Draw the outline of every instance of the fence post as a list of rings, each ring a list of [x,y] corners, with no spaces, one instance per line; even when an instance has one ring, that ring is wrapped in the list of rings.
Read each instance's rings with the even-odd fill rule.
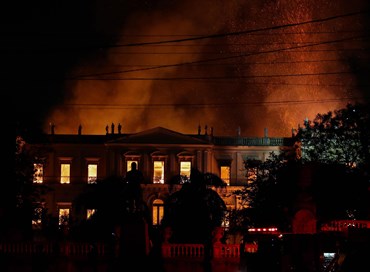
[[[214,258],[218,258],[222,257],[222,246],[221,239],[223,236],[223,228],[221,227],[216,227],[213,232],[213,256]]]

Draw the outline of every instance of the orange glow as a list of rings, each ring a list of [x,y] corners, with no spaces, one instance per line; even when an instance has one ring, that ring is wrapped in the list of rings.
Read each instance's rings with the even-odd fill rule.
[[[311,120],[318,114],[345,107],[348,102],[355,102],[363,91],[359,86],[359,79],[352,71],[350,58],[361,59],[363,52],[358,50],[364,47],[364,41],[355,39],[347,42],[329,42],[339,39],[346,39],[363,30],[364,26],[359,17],[352,17],[267,31],[262,31],[247,35],[234,35],[211,39],[141,46],[119,46],[101,50],[96,55],[74,67],[70,72],[70,77],[75,78],[81,75],[92,75],[65,82],[65,89],[69,96],[60,107],[55,108],[45,122],[45,131],[49,131],[49,122],[55,122],[57,134],[76,133],[81,123],[85,134],[104,134],[106,125],[122,123],[122,133],[132,133],[159,126],[185,133],[197,133],[198,125],[214,127],[216,135],[236,135],[239,125],[243,136],[263,136],[264,128],[268,128],[270,137],[291,136],[291,129],[299,126],[307,116]],[[355,5],[359,11],[366,1],[350,2],[299,0],[290,1],[226,1],[221,5],[211,5],[197,1],[184,1],[167,9],[133,13],[122,30],[117,45],[171,40],[218,33],[228,33],[297,23],[342,14],[352,10]],[[197,65],[175,65],[183,63],[191,63],[201,61]],[[249,56],[226,59],[232,56],[245,54]],[[225,60],[201,62],[217,58]],[[162,79],[181,78],[176,80],[157,80]],[[300,47],[287,51],[288,47]],[[145,68],[167,66],[157,69]],[[306,46],[318,43],[322,45]]]

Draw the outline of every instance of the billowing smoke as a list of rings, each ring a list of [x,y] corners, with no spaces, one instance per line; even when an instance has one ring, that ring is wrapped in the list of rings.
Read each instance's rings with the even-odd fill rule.
[[[358,82],[358,69],[368,62],[369,41],[365,39],[366,25],[363,15],[339,16],[366,9],[367,3],[359,0],[349,1],[270,1],[176,1],[162,1],[146,9],[136,9],[127,18],[119,34],[119,39],[113,47],[100,49],[71,69],[64,89],[70,96],[58,107],[53,110],[45,123],[45,130],[52,121],[56,126],[56,133],[75,133],[80,123],[85,134],[104,134],[106,125],[121,123],[123,133],[131,133],[159,126],[185,133],[196,133],[198,125],[213,127],[215,135],[235,135],[239,126],[243,136],[262,136],[266,127],[270,136],[291,136],[291,128],[297,128],[307,116],[310,120],[318,113],[323,113],[344,107],[347,103],[359,101],[364,93],[364,82]],[[210,38],[191,39],[212,34],[221,34]],[[300,23],[324,18],[321,22]],[[338,18],[324,19],[339,15]]]

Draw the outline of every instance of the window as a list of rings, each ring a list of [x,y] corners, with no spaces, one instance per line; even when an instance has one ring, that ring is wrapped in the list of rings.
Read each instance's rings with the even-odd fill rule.
[[[38,207],[34,208],[34,211],[32,219],[32,228],[35,229],[41,229],[42,224],[43,208],[41,207]]]
[[[85,160],[86,160],[87,174],[87,183],[90,184],[94,184],[97,182],[98,176],[98,172],[99,158],[93,157],[86,157]]]
[[[131,171],[132,170],[131,167],[132,163],[136,163],[136,167],[137,165],[136,169],[139,169],[139,161],[137,160],[127,160],[127,172]]]
[[[68,208],[60,208],[59,211],[59,226],[67,226],[69,223],[70,209]]]
[[[160,225],[162,218],[163,220],[164,212],[164,202],[160,199],[155,199],[153,202],[152,219],[153,226],[157,226]]]
[[[61,183],[64,184],[69,184],[70,182],[70,163],[61,163]]]
[[[194,163],[194,154],[191,153],[187,151],[183,151],[177,154],[177,155],[179,163],[180,171],[179,175],[180,173],[181,183],[183,183],[188,182],[190,179],[191,172],[193,161]]]
[[[225,228],[225,230],[229,230],[230,224],[230,220],[232,216],[232,209],[229,208],[225,211],[225,215],[222,221],[222,222],[221,226]]]
[[[259,166],[260,166],[262,162],[260,160],[256,159],[248,159],[245,161],[245,165],[247,172],[246,171],[247,177],[247,182],[250,183],[255,182],[257,179],[258,174],[260,170],[259,171]]]
[[[141,154],[136,152],[137,151],[127,151],[127,152],[123,154],[122,169],[122,175],[125,176],[131,169],[131,165],[134,161],[135,162],[138,170],[141,168],[140,163],[142,155]]]
[[[230,185],[230,166],[221,166],[220,169],[220,178],[228,185]]]
[[[90,162],[88,165],[88,184],[92,184],[96,183],[97,179],[97,171],[98,165],[95,163],[91,164]]]
[[[154,171],[153,172],[153,183],[159,183],[163,184],[164,182],[164,161],[154,161],[153,164]]]
[[[41,163],[35,163],[34,166],[34,170],[33,183],[43,183],[43,164]]]
[[[247,170],[247,179],[248,183],[253,182],[255,182],[257,178],[257,174],[258,168],[256,167],[249,167]]]
[[[190,178],[191,168],[191,162],[189,161],[181,161],[180,164],[180,175],[185,177],[186,178]]]
[[[97,209],[87,209],[87,219],[90,219],[93,214],[95,214],[96,210]]]

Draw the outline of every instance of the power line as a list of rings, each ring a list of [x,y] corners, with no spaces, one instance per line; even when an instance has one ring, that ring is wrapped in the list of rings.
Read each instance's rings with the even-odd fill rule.
[[[241,52],[233,51],[227,51],[229,52],[221,51],[207,51],[199,51],[195,52],[193,51],[190,51],[186,52],[110,52],[110,54],[117,55],[191,55],[198,54],[207,55],[216,54],[220,55],[231,54],[239,53]],[[329,52],[356,51],[369,51],[370,49],[370,48],[338,48],[334,49],[325,49],[303,50],[291,50],[287,53],[306,53],[325,52]],[[247,52],[251,54],[254,53],[259,53],[257,52]]]
[[[305,21],[297,23],[293,23],[275,26],[248,30],[232,32],[218,34],[204,35],[199,36],[180,39],[171,40],[157,41],[149,42],[135,43],[131,43],[111,46],[114,47],[125,47],[140,46],[160,44],[177,43],[186,41],[190,41],[208,39],[219,38],[231,36],[242,35],[257,32],[275,30],[284,28],[289,27],[293,27],[302,25],[309,24],[324,22],[341,18],[349,17],[367,13],[370,11],[360,11],[344,14],[324,18]]]
[[[268,101],[245,102],[219,103],[176,103],[172,104],[168,103],[161,103],[155,104],[151,103],[139,104],[90,104],[72,103],[60,105],[57,107],[64,107],[69,108],[73,107],[75,108],[98,109],[96,108],[105,109],[131,109],[154,108],[171,108],[175,107],[190,108],[213,108],[230,107],[253,106],[262,106],[266,105],[273,106],[279,106],[289,104],[307,104],[330,103],[334,103],[343,101],[354,100],[361,100],[361,97],[339,97],[341,98],[323,99],[297,100]]]
[[[98,80],[111,81],[144,81],[148,80],[152,81],[156,81],[189,80],[233,80],[237,79],[260,78],[265,78],[288,77],[299,77],[306,76],[341,75],[352,74],[352,72],[339,71],[337,72],[332,72],[312,73],[290,74],[263,75],[256,75],[234,76],[224,76],[202,77],[137,77],[115,78],[83,78],[77,80],[92,81]]]
[[[176,67],[187,65],[191,65],[195,64],[219,61],[237,58],[247,57],[252,56],[265,54],[282,52],[295,49],[301,48],[305,48],[319,45],[336,43],[341,42],[359,39],[370,36],[368,35],[363,36],[357,36],[340,39],[334,40],[323,41],[318,43],[314,43],[306,45],[295,46],[277,49],[272,50],[268,50],[257,52],[240,54],[236,55],[207,59],[171,64],[155,66],[144,68],[132,69],[120,71],[101,73],[92,74],[86,75],[80,75],[76,77],[68,79],[77,80],[86,77],[96,77],[100,76],[116,74],[132,72],[152,70],[165,68]]]
[[[260,65],[265,65],[286,64],[291,64],[308,63],[312,63],[319,62],[317,63],[328,62],[340,62],[347,61],[347,59],[340,58],[334,59],[311,59],[311,58],[307,60],[299,60],[277,61],[276,60],[270,61],[251,61],[240,63],[241,62],[236,62],[214,63],[202,63],[192,65],[194,66],[239,66]],[[106,65],[100,65],[101,68],[101,66],[108,67],[149,67],[158,66],[161,64],[155,64],[151,65],[147,64],[108,64]],[[82,65],[82,67],[85,66],[90,67],[90,65]],[[369,59],[369,57],[365,57],[367,58],[361,58],[364,59]]]

